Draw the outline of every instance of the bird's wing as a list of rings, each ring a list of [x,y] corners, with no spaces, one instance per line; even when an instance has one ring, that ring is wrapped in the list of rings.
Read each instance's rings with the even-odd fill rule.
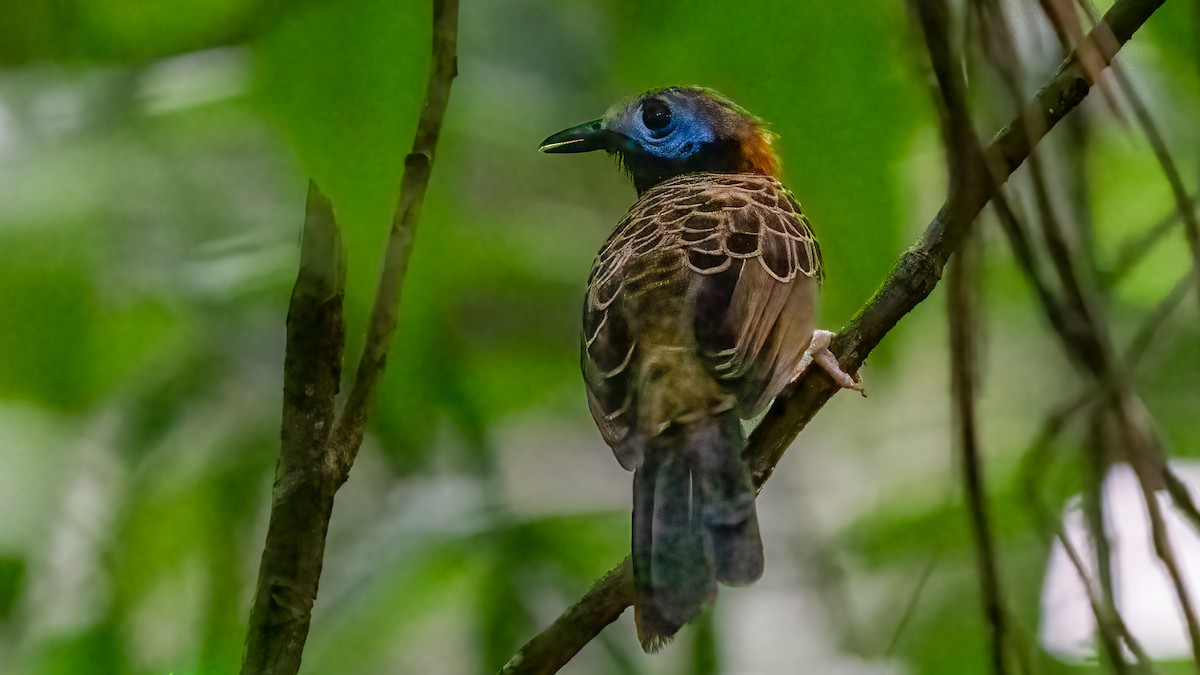
[[[780,183],[768,177],[740,175],[714,178],[708,191],[709,199],[686,219],[683,239],[688,242],[687,261],[694,274],[695,331],[700,353],[711,373],[737,396],[740,415],[751,417],[768,404],[794,377],[810,341],[814,325],[817,294],[822,276],[821,252],[808,221],[793,196]]]
[[[624,217],[599,253],[592,267],[584,303],[581,359],[591,413],[606,442],[613,448],[619,462],[628,470],[633,470],[640,461],[639,452],[622,453],[622,445],[634,424],[635,365],[638,343],[630,324],[628,291],[626,293],[627,264],[638,255],[657,250],[674,239],[658,217],[658,207],[666,200],[652,190],[636,203]]]

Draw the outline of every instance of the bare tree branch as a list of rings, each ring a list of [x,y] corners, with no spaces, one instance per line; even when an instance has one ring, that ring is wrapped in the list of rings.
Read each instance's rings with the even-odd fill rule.
[[[832,348],[846,372],[854,372],[892,328],[935,289],[946,263],[986,203],[997,193],[996,181],[976,180],[955,188],[920,240],[903,254],[879,289],[833,342]],[[980,157],[974,158],[964,170],[976,176],[990,173],[1005,179],[1027,159],[1032,149],[1046,133],[1084,99],[1094,81],[1094,71],[1083,68],[1077,53],[1085,48],[1101,55],[1105,65],[1165,0],[1117,0],[1101,22],[1068,57],[1019,118],[1000,132]],[[606,626],[616,620],[632,600],[630,568],[627,559],[604,576],[577,604],[522,648],[500,672],[505,675],[555,673]],[[756,486],[765,483],[791,442],[839,388],[821,369],[809,369],[776,401],[751,436],[746,454]],[[1045,121],[1034,128],[1022,121],[1033,119]]]
[[[343,298],[344,263],[339,233],[329,201],[310,183],[303,234],[300,267],[288,313],[284,373],[284,395],[281,454],[277,468],[270,522],[250,617],[241,673],[294,673],[298,670],[322,567],[325,537],[335,490],[325,463],[327,442],[334,415],[334,401],[339,387],[344,335],[342,306]]]
[[[299,273],[289,309],[285,363],[282,441],[269,526],[248,628],[241,675],[294,675],[299,669],[319,584],[327,532],[336,491],[346,480],[364,435],[368,411],[395,326],[401,288],[456,65],[458,0],[433,0],[433,53],[430,77],[412,151],[406,158],[400,195],[357,378],[342,414],[335,419],[335,397],[339,389],[344,343],[343,311],[344,265],[337,225],[329,202],[310,185]]]

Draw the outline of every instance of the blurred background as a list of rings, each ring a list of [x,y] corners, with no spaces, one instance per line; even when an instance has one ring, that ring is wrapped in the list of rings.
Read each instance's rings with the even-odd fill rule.
[[[296,268],[308,176],[332,198],[347,247],[347,362],[356,358],[428,69],[430,9],[425,2],[39,0],[7,5],[0,30],[0,673],[212,674],[236,672],[266,525],[278,442],[285,313]],[[837,331],[867,299],[944,200],[946,179],[923,43],[902,2],[662,3],[463,0],[459,68],[404,294],[400,324],[366,445],[336,504],[303,673],[491,673],[628,552],[630,482],[592,425],[578,368],[579,308],[591,258],[635,195],[612,161],[600,154],[549,158],[535,151],[545,135],[598,116],[618,98],[671,83],[712,86],[771,123],[789,184],[815,225],[828,267],[819,325]],[[629,612],[582,651],[563,673],[987,673],[987,637],[951,430],[945,305],[939,290],[894,330],[863,371],[871,398],[838,395],[799,437],[759,499],[768,572],[753,588],[723,589],[716,607],[657,657],[640,653]],[[989,216],[984,218],[982,383],[979,412],[990,503],[1012,631],[1034,673],[1092,672],[1097,664],[1050,654],[1039,645],[1048,544],[1031,513],[1022,464],[1047,414],[1083,388]],[[1047,171],[1073,171],[1052,197],[1090,215],[1085,255],[1099,279],[1112,339],[1120,346],[1188,268],[1188,250],[1176,225],[1120,276],[1110,274],[1130,245],[1174,212],[1169,186],[1119,92],[1111,89],[1076,111],[1087,133],[1086,153],[1060,128],[1047,143]],[[1120,56],[1190,184],[1197,184],[1200,88],[1192,4],[1169,1]],[[1200,322],[1193,297],[1167,319],[1133,380],[1172,456],[1200,457]],[[1037,2],[1009,4],[1030,95],[1057,67],[1063,53]],[[1062,436],[1033,470],[1054,515],[1082,488],[1084,429]],[[999,94],[975,102],[985,139],[1013,115],[1011,99]],[[1162,672],[1190,672],[1187,663],[1163,664]]]

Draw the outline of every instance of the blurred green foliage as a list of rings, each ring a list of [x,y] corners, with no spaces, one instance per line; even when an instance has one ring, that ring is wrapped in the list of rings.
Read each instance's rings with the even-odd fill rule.
[[[428,68],[428,5],[384,0],[174,2],[40,0],[8,6],[0,28],[0,443],[0,671],[8,673],[235,673],[265,525],[277,445],[284,319],[297,260],[305,183],[311,175],[332,198],[347,246],[348,363],[356,357]],[[536,142],[632,93],[672,83],[713,86],[767,120],[778,135],[786,178],[815,224],[829,269],[820,323],[835,330],[863,303],[940,204],[945,182],[921,50],[901,3],[657,3],[463,2],[459,70],[405,289],[401,319],[364,455],[338,500],[304,673],[491,672],[627,551],[628,480],[592,428],[577,370],[579,302],[591,258],[634,194],[607,158],[538,156]],[[716,609],[663,656],[643,657],[624,617],[564,670],[571,673],[786,672],[858,666],[871,672],[969,673],[987,671],[970,540],[949,447],[943,314],[937,297],[904,322],[867,370],[871,399],[838,398],[815,420],[764,495],[768,576],[755,590],[724,591]],[[1013,611],[1039,672],[1077,672],[1036,650],[1038,584],[1046,553],[1028,515],[1017,467],[1042,415],[1077,386],[1006,253],[992,245],[987,276],[988,378],[982,404],[997,533]],[[1085,106],[1096,138],[1086,158],[1099,267],[1111,261],[1121,243],[1170,211],[1169,193],[1143,140],[1094,101]],[[1162,119],[1183,167],[1196,167],[1196,44],[1184,5],[1170,2],[1128,56],[1139,85]],[[1197,319],[1192,302],[1169,325],[1138,381],[1172,453],[1199,456]],[[1181,236],[1174,235],[1114,291],[1113,333],[1123,341],[1187,266]],[[1077,447],[1067,440],[1041,472],[1051,511],[1080,488]],[[1034,30],[1026,52],[1044,73],[1057,62],[1052,41]],[[816,551],[837,551],[836,575],[813,561]],[[913,601],[913,588],[933,558],[931,580]],[[827,600],[842,583],[845,602]]]

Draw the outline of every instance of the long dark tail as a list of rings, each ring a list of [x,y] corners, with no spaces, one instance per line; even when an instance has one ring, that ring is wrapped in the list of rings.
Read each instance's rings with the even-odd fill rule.
[[[763,552],[754,504],[753,485],[740,453],[746,443],[737,417],[732,411],[685,426],[674,426],[648,442],[641,466],[635,471],[632,550],[635,594],[635,620],[643,649],[656,652],[680,629],[714,601],[718,582],[735,585],[752,583],[763,574]]]

